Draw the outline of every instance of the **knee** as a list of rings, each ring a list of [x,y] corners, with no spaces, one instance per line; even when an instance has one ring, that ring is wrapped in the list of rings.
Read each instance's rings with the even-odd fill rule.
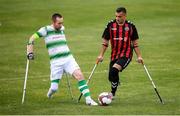
[[[84,80],[84,77],[81,71],[82,70],[77,69],[79,70],[74,71],[73,75],[75,79],[79,80],[77,81]]]
[[[114,82],[119,82],[119,74],[118,76],[119,70],[117,68],[113,67],[112,67],[109,72],[109,81]]]
[[[51,90],[53,91],[57,91],[58,89],[58,83],[53,83],[55,82],[51,83]]]

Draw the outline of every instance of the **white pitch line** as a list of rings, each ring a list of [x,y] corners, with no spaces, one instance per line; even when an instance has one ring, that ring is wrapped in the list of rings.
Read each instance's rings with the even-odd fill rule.
[[[1,79],[0,80],[0,81],[4,81],[15,80],[24,80],[24,76],[20,76],[19,78],[13,78],[3,79],[5,78]],[[180,68],[172,69],[167,69],[163,68],[161,69],[150,69],[150,71],[165,71],[176,70],[180,70]],[[50,77],[50,75],[37,75],[33,76],[29,76],[28,78],[32,79],[33,78],[37,79],[38,77],[38,79],[41,78],[46,77]],[[108,70],[105,70],[101,71],[96,71],[93,73],[97,74],[101,74],[106,73],[108,74]],[[142,69],[138,69],[140,70],[126,70],[129,72],[144,72],[144,70]],[[83,74],[89,74],[92,72],[83,72]]]

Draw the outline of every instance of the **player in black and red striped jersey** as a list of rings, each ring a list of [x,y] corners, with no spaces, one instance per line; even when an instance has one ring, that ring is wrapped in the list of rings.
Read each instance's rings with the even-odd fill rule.
[[[140,51],[138,47],[138,40],[139,38],[137,30],[135,26],[132,22],[126,20],[126,9],[123,7],[119,7],[118,9],[117,7],[115,14],[116,18],[115,19],[108,22],[107,26],[104,31],[102,36],[103,40],[102,44],[102,48],[98,57],[97,58],[98,61],[103,61],[103,57],[106,50],[109,44],[109,40],[110,41],[111,47],[111,59],[109,67],[109,80],[111,83],[111,92],[114,97],[115,95],[115,93],[119,84],[120,84],[119,77],[119,72],[122,72],[123,68],[124,70],[130,62],[132,58],[133,54],[133,48],[137,56],[137,62],[139,63],[143,63],[143,59],[141,55]]]

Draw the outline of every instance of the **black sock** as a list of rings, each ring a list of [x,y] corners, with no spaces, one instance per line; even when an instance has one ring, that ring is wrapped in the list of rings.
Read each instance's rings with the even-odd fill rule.
[[[115,92],[116,92],[118,86],[118,82],[111,82],[111,90],[112,88],[111,92],[113,95],[114,96],[115,96]]]

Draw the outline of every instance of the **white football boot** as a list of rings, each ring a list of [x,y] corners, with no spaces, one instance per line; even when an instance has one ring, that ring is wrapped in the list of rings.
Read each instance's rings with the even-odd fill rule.
[[[86,104],[90,106],[97,106],[98,105],[92,98],[88,98],[87,100],[86,98]]]
[[[52,97],[52,95],[57,91],[54,91],[51,89],[50,88],[47,94],[47,96],[50,100]]]

